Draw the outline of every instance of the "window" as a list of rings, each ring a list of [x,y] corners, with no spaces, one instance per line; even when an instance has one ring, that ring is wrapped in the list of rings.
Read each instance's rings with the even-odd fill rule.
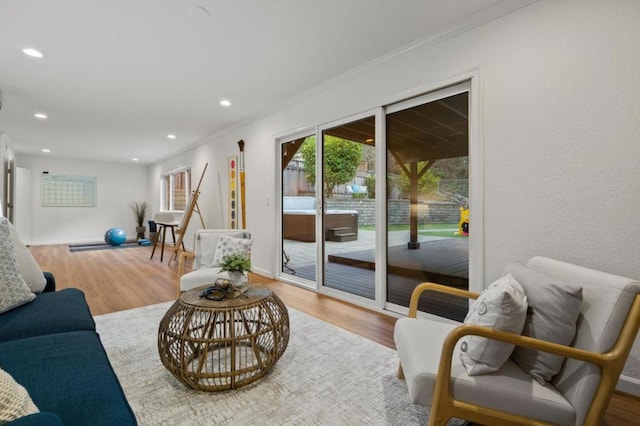
[[[191,169],[180,170],[163,176],[161,182],[162,206],[162,211],[182,211],[186,208],[187,198],[190,193],[191,183]]]

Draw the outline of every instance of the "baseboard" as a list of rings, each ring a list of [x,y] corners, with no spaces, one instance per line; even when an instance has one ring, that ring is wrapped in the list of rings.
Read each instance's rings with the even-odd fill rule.
[[[67,240],[41,241],[33,241],[26,245],[32,246],[53,245],[58,245],[79,244],[83,244],[104,243],[104,239],[100,240],[101,239],[95,239],[75,240],[71,241]]]
[[[616,386],[616,391],[622,392],[636,396],[640,396],[640,380],[630,377],[623,375],[621,375],[618,382]]]
[[[271,271],[260,268],[258,268],[252,267],[252,268],[251,272],[269,278],[273,279],[274,277],[273,273]]]

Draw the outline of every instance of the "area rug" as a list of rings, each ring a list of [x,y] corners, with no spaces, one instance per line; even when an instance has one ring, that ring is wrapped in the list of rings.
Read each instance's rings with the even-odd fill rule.
[[[95,317],[99,334],[132,408],[141,425],[396,425],[425,425],[428,421],[428,410],[410,403],[405,383],[395,376],[398,364],[397,356],[394,350],[290,308],[289,309],[291,331],[289,346],[270,374],[250,385],[233,391],[210,393],[191,390],[176,380],[164,367],[159,359],[157,347],[157,333],[160,320],[172,303],[164,303]],[[464,424],[459,419],[453,419],[451,425]]]

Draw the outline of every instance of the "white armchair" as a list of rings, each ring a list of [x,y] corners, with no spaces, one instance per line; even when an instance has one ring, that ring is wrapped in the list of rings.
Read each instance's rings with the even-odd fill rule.
[[[179,297],[182,292],[201,286],[214,283],[217,278],[227,278],[226,272],[220,272],[220,267],[214,260],[216,250],[220,237],[224,235],[235,238],[251,239],[251,235],[247,230],[226,229],[201,229],[196,231],[194,239],[193,252],[183,252],[180,254],[178,267],[178,288],[177,292]],[[185,262],[188,258],[192,259],[193,263],[192,271],[185,273],[184,266]]]
[[[544,274],[554,280],[581,286],[583,299],[579,307],[575,336],[570,346],[546,341],[477,325],[455,325],[416,317],[418,299],[424,291],[440,291],[476,299],[479,294],[428,283],[420,284],[412,294],[409,317],[397,320],[394,337],[401,365],[398,374],[402,378],[406,377],[410,397],[414,403],[431,407],[429,425],[444,425],[450,417],[458,417],[475,423],[496,425],[519,424],[596,425],[600,423],[640,326],[640,283],[634,280],[543,257],[534,257],[526,265],[528,269]],[[566,358],[559,372],[548,382],[541,384],[528,374],[511,357],[498,371],[480,375],[469,376],[459,357],[460,340],[469,335],[477,335],[548,353],[558,354]]]

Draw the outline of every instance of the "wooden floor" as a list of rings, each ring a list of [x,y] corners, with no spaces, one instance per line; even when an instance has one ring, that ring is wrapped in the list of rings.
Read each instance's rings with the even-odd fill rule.
[[[176,296],[177,265],[168,266],[169,255],[165,252],[164,263],[160,262],[158,254],[150,261],[151,247],[141,247],[78,252],[70,252],[67,245],[31,246],[31,251],[43,270],[54,273],[58,289],[76,287],[84,292],[93,314],[97,315],[175,300]],[[395,318],[352,305],[326,296],[253,274],[252,281],[261,283],[274,289],[286,305],[370,339],[391,348],[395,348],[392,336]],[[640,425],[640,398],[615,393],[605,417],[604,425]]]

